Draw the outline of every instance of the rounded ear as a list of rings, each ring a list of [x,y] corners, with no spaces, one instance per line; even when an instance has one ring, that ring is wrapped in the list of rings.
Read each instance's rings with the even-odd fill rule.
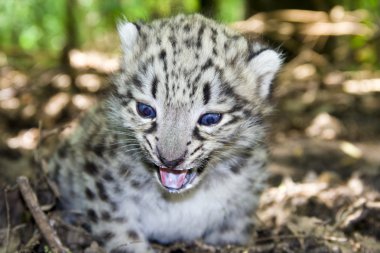
[[[267,48],[263,48],[258,50],[254,51],[249,55],[248,60],[249,69],[253,72],[254,76],[255,76],[259,94],[261,98],[266,99],[271,96],[272,86],[272,82],[275,76],[281,67],[282,61],[281,55],[277,52],[271,49]]]
[[[125,55],[129,55],[131,52],[134,46],[137,42],[139,35],[139,27],[135,24],[130,22],[124,21],[119,21],[117,25],[117,29],[120,37],[121,45],[122,50]]]

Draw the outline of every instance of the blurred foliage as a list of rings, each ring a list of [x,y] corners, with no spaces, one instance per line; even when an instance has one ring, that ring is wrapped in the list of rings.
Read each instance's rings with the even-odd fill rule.
[[[41,0],[25,1],[17,0],[15,1],[0,1],[0,8],[1,12],[0,17],[0,41],[2,50],[16,50],[20,49],[26,51],[30,51],[39,50],[43,48],[54,51],[61,48],[64,36],[63,24],[62,20],[64,20],[64,1],[45,1]]]
[[[336,4],[340,4],[351,10],[358,9],[366,9],[374,11],[376,15],[379,15],[380,13],[380,2],[377,0],[340,0],[336,2],[338,3]]]
[[[142,1],[136,0],[57,0],[53,1],[37,0],[6,0],[0,2],[0,50],[7,55],[23,55],[36,56],[47,55],[48,59],[57,58],[65,47],[91,48],[106,51],[111,51],[115,49],[115,25],[118,19],[124,18],[131,20],[149,20],[157,18],[170,16],[179,13],[189,13],[200,12],[226,23],[242,20],[259,11],[282,8],[289,2],[288,8],[294,8],[303,1],[293,0],[280,3],[273,1],[233,0],[146,0]],[[318,4],[307,3],[307,8],[318,10],[327,11],[335,5],[340,5],[349,10],[364,10],[366,17],[365,22],[370,26],[375,26],[379,22],[380,10],[380,4],[378,0],[330,0],[325,2],[314,1]],[[375,65],[379,62],[379,46],[371,38],[363,36],[352,36],[348,41],[348,46],[356,50],[353,57],[353,62]],[[68,29],[71,25],[72,29]]]
[[[363,36],[354,36],[350,41],[350,47],[356,52],[355,57],[356,61],[365,65],[364,67],[370,68],[371,66],[375,66],[378,70],[380,67],[380,55],[376,53],[376,46],[379,51],[380,37],[379,31],[378,30],[375,38]],[[341,0],[337,2],[349,10],[366,10],[364,22],[370,27],[374,28],[375,26],[379,27],[380,23],[380,1],[376,0]],[[357,66],[354,65],[350,67],[353,69],[357,69]]]
[[[70,36],[70,34],[65,34],[65,27],[67,20],[66,12],[68,7],[65,0],[46,1],[42,0],[16,0],[14,1],[0,1],[0,47],[2,51],[14,52],[19,50],[24,52],[31,53],[42,51],[52,53],[56,53],[64,47],[66,36]],[[99,38],[103,37],[107,33],[115,31],[115,24],[119,19],[124,18],[131,20],[150,20],[156,18],[171,16],[177,13],[192,13],[200,11],[200,1],[196,0],[164,0],[160,1],[150,0],[141,1],[137,0],[125,0],[127,1],[113,0],[106,1],[98,0],[79,0],[71,2],[76,4],[71,6],[71,10],[74,14],[79,36],[79,45],[91,44]],[[221,3],[218,7],[219,14],[216,18],[227,22],[242,19],[244,12],[243,0],[229,0],[227,1],[220,1]]]

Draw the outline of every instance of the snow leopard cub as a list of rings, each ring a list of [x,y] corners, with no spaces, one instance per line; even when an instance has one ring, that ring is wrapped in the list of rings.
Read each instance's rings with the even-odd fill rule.
[[[155,21],[149,24],[121,22],[118,27],[122,49],[121,70],[113,78],[114,88],[108,98],[85,116],[71,137],[62,143],[50,163],[50,175],[57,183],[61,192],[61,202],[66,211],[81,214],[87,221],[86,227],[108,252],[153,252],[148,242],[170,243],[179,241],[190,242],[199,239],[211,244],[244,244],[249,242],[254,222],[252,218],[267,176],[265,166],[267,158],[265,143],[265,125],[263,120],[270,110],[271,83],[281,64],[281,57],[277,52],[258,42],[250,42],[238,33],[200,15],[179,15],[172,18]]]

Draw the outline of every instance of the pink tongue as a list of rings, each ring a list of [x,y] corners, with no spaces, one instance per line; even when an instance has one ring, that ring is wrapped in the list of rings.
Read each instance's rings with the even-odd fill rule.
[[[170,170],[162,168],[160,168],[160,175],[162,184],[166,187],[174,189],[180,189],[183,185],[187,174],[187,170]]]

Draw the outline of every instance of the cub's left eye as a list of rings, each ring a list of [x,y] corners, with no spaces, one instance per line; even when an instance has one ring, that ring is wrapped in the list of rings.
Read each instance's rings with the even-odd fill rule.
[[[209,126],[214,125],[220,122],[221,118],[222,118],[222,114],[218,113],[206,113],[199,118],[198,122],[200,125]]]
[[[148,118],[152,119],[156,117],[156,112],[154,108],[148,105],[138,102],[137,105],[137,110],[140,116],[144,118]]]

